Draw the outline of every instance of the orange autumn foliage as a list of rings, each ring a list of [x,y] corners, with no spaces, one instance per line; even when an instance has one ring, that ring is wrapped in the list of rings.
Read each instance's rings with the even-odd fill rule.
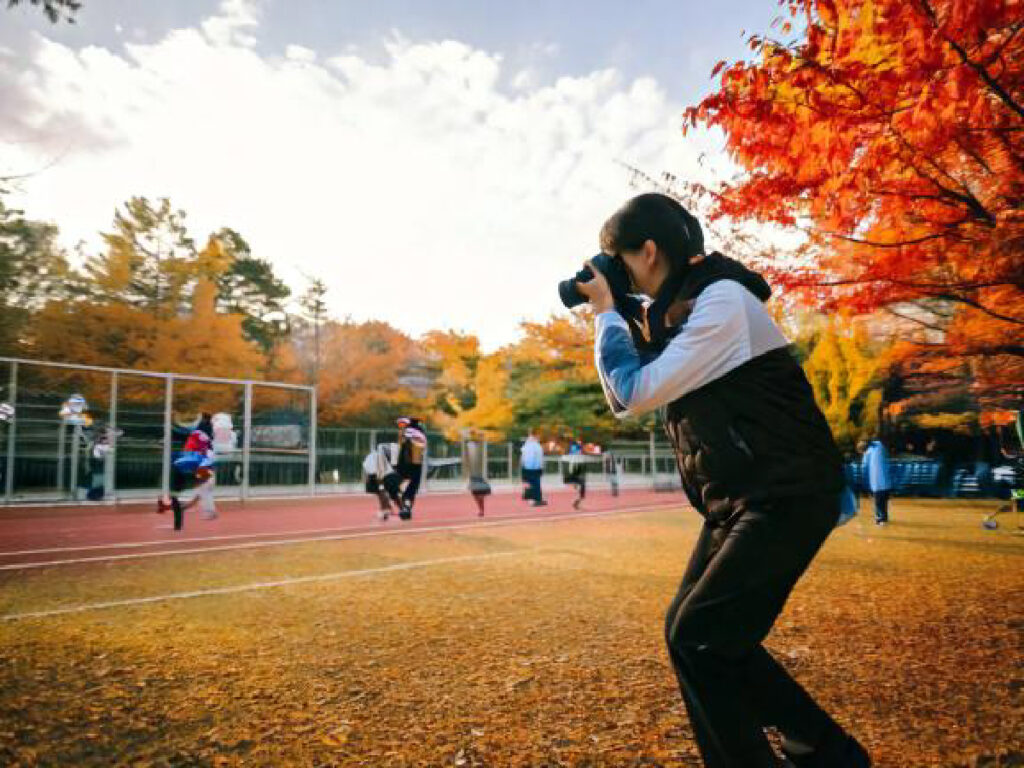
[[[413,380],[418,360],[416,344],[406,335],[383,322],[372,321],[363,323],[346,322],[342,323],[330,322],[322,329],[323,349],[318,388],[319,408],[322,422],[352,426],[379,426],[412,409],[415,415],[423,416],[426,406],[418,382]]]
[[[512,354],[514,359],[535,364],[542,379],[568,379],[576,381],[597,381],[597,371],[594,363],[593,314],[587,308],[570,314],[553,315],[544,323],[522,322],[523,339],[514,347]]]
[[[460,423],[460,416],[475,406],[477,399],[475,382],[482,355],[478,338],[474,335],[451,331],[435,331],[426,332],[420,340],[432,378],[430,398],[434,409],[434,419],[436,426],[454,434]]]
[[[258,377],[264,362],[259,348],[243,339],[241,316],[220,314],[215,311],[215,289],[211,282],[204,280],[198,283],[192,297],[191,313],[162,318],[133,306],[111,302],[51,302],[39,312],[33,323],[32,349],[45,350],[45,359],[89,365],[236,379]],[[148,399],[153,396],[151,381],[127,378],[121,383],[121,395],[126,398]],[[106,390],[95,393],[87,393],[99,398],[106,395]]]

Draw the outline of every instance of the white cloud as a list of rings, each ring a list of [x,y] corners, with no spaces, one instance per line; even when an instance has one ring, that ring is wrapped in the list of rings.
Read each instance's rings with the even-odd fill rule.
[[[230,45],[234,44],[248,46],[255,44],[256,39],[242,30],[256,28],[259,23],[259,7],[257,3],[250,0],[222,0],[219,14],[204,20],[201,25],[203,32],[212,43],[222,45]]]
[[[679,136],[680,110],[651,78],[627,82],[613,69],[539,84],[524,77],[502,90],[502,56],[453,41],[409,41],[397,35],[384,42],[386,55],[380,60],[289,45],[281,56],[260,55],[252,46],[260,18],[255,6],[242,0],[227,0],[219,13],[196,28],[175,30],[154,43],[126,45],[123,55],[98,47],[74,49],[41,37],[28,62],[0,58],[0,75],[26,104],[18,118],[0,117],[4,153],[16,169],[37,167],[59,154],[61,161],[24,183],[19,203],[35,217],[55,220],[69,245],[83,238],[98,248],[97,232],[108,227],[115,207],[132,195],[167,196],[187,213],[196,239],[223,225],[235,228],[295,286],[303,273],[324,278],[335,315],[384,319],[412,333],[449,326],[479,334],[489,349],[516,338],[519,319],[540,319],[558,307],[555,284],[595,251],[597,231],[606,216],[632,193],[618,160],[683,176],[697,172],[696,157],[707,143]]]

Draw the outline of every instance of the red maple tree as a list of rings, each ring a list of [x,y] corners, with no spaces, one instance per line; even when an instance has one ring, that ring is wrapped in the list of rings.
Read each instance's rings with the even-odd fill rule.
[[[826,306],[840,304],[864,312],[884,308],[917,331],[903,333],[916,364],[937,372],[968,364],[981,395],[1007,403],[1024,395],[1024,0],[782,0],[781,34],[802,28],[794,41],[750,37],[756,61],[717,64],[713,74],[721,73],[720,88],[685,113],[687,126],[718,126],[726,136],[728,153],[746,171],[742,177],[715,190],[713,216],[760,220],[804,229],[808,236],[796,265],[781,270],[776,278]]]

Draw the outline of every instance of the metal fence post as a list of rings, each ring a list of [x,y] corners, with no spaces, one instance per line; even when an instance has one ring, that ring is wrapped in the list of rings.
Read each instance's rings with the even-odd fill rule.
[[[17,401],[17,381],[18,363],[14,361],[11,365],[9,384],[9,392],[10,404],[15,411],[7,427],[7,449],[5,479],[5,502],[10,504],[13,494],[13,485],[15,466],[15,441],[18,416]]]
[[[162,450],[161,489],[162,495],[168,496],[170,492],[170,478],[172,447],[172,411],[174,390],[173,385],[174,377],[169,374],[165,380],[164,427],[164,434]]]
[[[250,487],[250,463],[252,428],[252,381],[246,381],[244,387],[243,434],[242,478],[240,490],[242,500],[248,499]]]
[[[108,449],[111,460],[105,461],[104,474],[104,492],[110,494],[111,498],[116,501],[116,478],[117,446],[117,408],[118,386],[118,373],[114,372],[111,379],[110,400],[108,424]]]
[[[315,386],[310,390],[310,430],[309,453],[309,492],[311,496],[315,495],[318,464],[317,453],[317,390]]]
[[[513,444],[512,441],[507,441],[508,470],[508,477],[510,481],[514,480],[513,468],[514,458]]]
[[[71,433],[70,470],[69,489],[68,487],[69,495],[72,500],[78,500],[79,490],[78,484],[79,480],[79,466],[81,459],[81,449],[83,441],[83,432],[81,424],[77,424],[73,426]]]
[[[57,487],[58,493],[63,494],[64,490],[64,473],[66,442],[66,423],[62,415],[58,430],[57,478]]]
[[[654,431],[652,429],[649,435],[649,442],[650,462],[652,478],[652,484],[657,485],[657,471],[656,458],[655,435]]]
[[[429,462],[428,454],[429,444],[429,439],[428,439],[423,451],[422,462],[420,471],[421,479],[421,486],[425,492],[429,481],[429,474],[428,470]]]

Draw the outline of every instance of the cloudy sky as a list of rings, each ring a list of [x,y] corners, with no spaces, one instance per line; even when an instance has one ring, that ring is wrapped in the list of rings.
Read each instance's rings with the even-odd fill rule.
[[[720,137],[680,135],[680,113],[711,87],[710,71],[716,60],[744,58],[743,32],[765,31],[778,10],[775,0],[679,0],[508,2],[477,0],[176,0],[172,2],[85,0],[76,25],[51,25],[31,6],[0,10],[0,175],[31,174],[15,188],[13,202],[33,217],[58,223],[65,245],[98,249],[98,232],[109,227],[115,207],[132,195],[165,196],[185,212],[196,240],[225,225],[234,228],[298,290],[308,275],[325,279],[334,315],[384,319],[415,335],[434,327],[476,332],[489,350],[517,338],[520,319],[543,319],[559,308],[554,285],[596,250],[597,231],[605,217],[633,192],[622,163],[688,178],[706,173],[697,157],[717,157]]]

